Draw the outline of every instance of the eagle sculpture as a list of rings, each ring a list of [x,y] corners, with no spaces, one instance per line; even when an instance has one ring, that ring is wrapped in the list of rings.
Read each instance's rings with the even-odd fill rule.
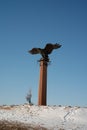
[[[33,48],[33,49],[28,51],[29,53],[34,54],[41,54],[42,58],[49,61],[49,59],[48,55],[52,53],[53,49],[57,49],[61,47],[61,45],[56,43],[56,44],[47,43],[45,47],[46,48],[40,49],[42,48]]]

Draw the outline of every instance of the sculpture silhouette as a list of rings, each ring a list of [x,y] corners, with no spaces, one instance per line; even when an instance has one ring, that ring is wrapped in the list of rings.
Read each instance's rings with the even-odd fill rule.
[[[61,47],[61,45],[56,43],[56,44],[47,43],[45,47],[46,48],[40,49],[42,48],[33,48],[33,49],[29,51],[29,53],[34,54],[41,54],[42,58],[48,61],[49,61],[49,59],[48,55],[52,53],[53,49],[56,49]]]
[[[56,43],[56,44],[47,43],[45,47],[45,48],[40,49],[42,48],[34,48],[29,51],[28,52],[32,54],[41,54],[42,57],[41,58],[39,61],[40,63],[40,75],[39,84],[38,99],[38,105],[46,105],[47,103],[47,67],[49,62],[49,58],[48,55],[51,54],[54,49],[57,49],[61,47],[61,45]]]

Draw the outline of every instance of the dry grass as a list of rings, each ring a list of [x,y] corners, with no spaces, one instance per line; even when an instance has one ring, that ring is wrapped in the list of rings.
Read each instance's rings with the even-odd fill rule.
[[[45,128],[43,128],[39,126],[34,127],[36,126],[29,126],[21,123],[13,122],[4,121],[0,121],[0,130],[48,130]]]
[[[9,110],[11,110],[11,107],[7,106],[7,107],[0,106],[0,109]]]

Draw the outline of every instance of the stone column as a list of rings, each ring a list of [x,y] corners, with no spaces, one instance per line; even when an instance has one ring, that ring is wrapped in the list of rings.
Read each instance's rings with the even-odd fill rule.
[[[41,59],[43,60],[40,60],[40,74],[39,85],[38,98],[38,105],[46,105],[47,103],[47,67],[48,63],[45,59]]]

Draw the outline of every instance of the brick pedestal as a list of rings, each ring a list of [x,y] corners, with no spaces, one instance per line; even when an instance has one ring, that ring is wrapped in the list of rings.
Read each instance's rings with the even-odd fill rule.
[[[47,67],[48,63],[49,62],[45,61],[45,59],[41,60],[40,61],[40,74],[39,85],[38,98],[38,105],[46,105],[47,103]]]

